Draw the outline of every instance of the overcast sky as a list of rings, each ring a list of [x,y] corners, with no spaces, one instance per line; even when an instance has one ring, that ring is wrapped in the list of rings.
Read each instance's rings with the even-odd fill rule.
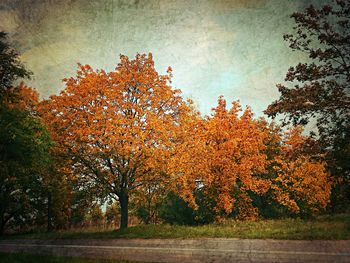
[[[97,0],[0,0],[0,29],[9,32],[26,65],[34,74],[34,79],[28,83],[36,88],[44,98],[56,93],[64,87],[61,80],[66,77],[74,76],[77,68],[77,63],[90,64],[93,68],[114,69],[119,60],[119,54],[125,54],[133,58],[137,52],[142,53],[152,52],[159,73],[164,74],[169,65],[173,68],[173,86],[182,90],[185,97],[193,99],[201,112],[207,115],[215,107],[218,96],[223,95],[229,101],[240,99],[243,106],[250,105],[259,117],[267,105],[279,97],[275,84],[282,82],[288,68],[304,58],[303,54],[291,51],[283,40],[283,34],[291,32],[294,21],[288,17],[291,13],[302,10],[311,3],[320,4],[320,0],[309,1],[303,0]]]

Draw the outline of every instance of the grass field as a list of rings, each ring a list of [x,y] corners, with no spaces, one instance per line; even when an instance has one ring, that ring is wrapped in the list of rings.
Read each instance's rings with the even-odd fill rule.
[[[312,220],[292,219],[268,220],[262,220],[254,222],[248,221],[228,221],[224,223],[199,226],[159,225],[142,225],[131,227],[125,230],[102,230],[88,231],[84,230],[76,231],[63,231],[51,233],[37,233],[17,235],[10,236],[16,238],[36,238],[40,239],[59,238],[67,239],[86,238],[98,239],[119,238],[203,238],[207,237],[222,238],[241,238],[264,239],[269,238],[273,239],[312,240],[316,239],[325,240],[331,240],[350,239],[350,215],[325,216]]]
[[[98,259],[94,259],[74,258],[63,257],[43,256],[26,254],[22,254],[2,253],[0,251],[0,262],[3,263],[133,263],[130,261],[114,260]]]

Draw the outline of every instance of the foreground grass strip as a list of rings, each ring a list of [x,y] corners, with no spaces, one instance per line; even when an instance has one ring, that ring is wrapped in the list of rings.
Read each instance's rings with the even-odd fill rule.
[[[233,221],[225,224],[199,226],[195,227],[183,226],[159,225],[151,225],[147,226],[143,225],[135,227],[122,231],[115,232],[118,237],[133,238],[150,238],[154,237],[163,238],[197,238],[202,237],[235,238],[264,239],[264,238],[281,239],[294,239],[299,240],[320,239],[329,240],[350,239],[350,220],[318,221],[308,221],[292,219],[284,220],[270,220],[255,222],[237,222]]]
[[[111,260],[103,259],[92,259],[78,258],[62,257],[46,256],[36,255],[24,254],[8,253],[4,253],[0,252],[0,262],[3,263],[134,263],[130,261],[116,260],[109,259]]]
[[[323,240],[333,240],[350,239],[350,215],[340,215],[332,217],[327,216],[312,220],[292,219],[270,220],[263,220],[255,222],[245,221],[230,221],[220,224],[214,224],[199,226],[159,225],[141,225],[129,228],[125,230],[105,231],[92,231],[69,232],[41,233],[21,235],[15,235],[14,238],[34,238],[43,239],[60,238],[67,239],[88,238],[97,239],[120,238],[203,238],[207,237],[214,238],[237,238],[264,239],[268,238],[275,239],[308,240],[312,240],[316,239]]]

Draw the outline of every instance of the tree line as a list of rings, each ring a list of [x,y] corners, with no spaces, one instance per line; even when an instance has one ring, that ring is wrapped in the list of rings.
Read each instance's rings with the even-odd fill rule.
[[[266,113],[270,117],[283,116],[281,124],[261,118],[256,118],[248,106],[243,110],[238,100],[228,104],[222,96],[210,115],[204,116],[197,111],[192,101],[183,99],[180,90],[171,87],[172,69],[161,75],[156,71],[152,54],[137,54],[133,60],[122,54],[114,71],[94,70],[88,65],[79,65],[76,76],[64,79],[65,86],[59,94],[40,101],[36,90],[18,81],[31,76],[20,61],[18,53],[11,47],[4,32],[0,34],[1,69],[0,110],[0,200],[1,234],[7,229],[19,231],[44,225],[50,230],[75,226],[88,214],[93,214],[92,218],[101,218],[100,204],[109,202],[108,219],[119,210],[121,228],[128,228],[130,210],[146,223],[163,222],[186,224],[201,224],[233,218],[244,220],[292,216],[311,216],[326,210],[335,212],[344,209],[350,199],[349,180],[349,77],[349,18],[350,2],[337,0],[318,9],[310,5],[303,13],[293,13],[295,34],[284,35],[291,48],[308,54],[312,62],[298,64],[287,72],[286,81],[295,86],[278,85],[281,96],[267,108]],[[311,120],[316,121],[318,130],[306,135],[302,128]]]

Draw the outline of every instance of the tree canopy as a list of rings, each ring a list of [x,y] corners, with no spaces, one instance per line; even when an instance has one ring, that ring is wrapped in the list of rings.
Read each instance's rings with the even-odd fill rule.
[[[35,109],[38,102],[38,93],[34,90],[21,83],[17,85],[16,80],[30,75],[18,58],[18,54],[8,43],[5,32],[0,32],[0,235],[10,223],[18,227],[23,223],[29,224],[39,212],[36,205],[36,201],[41,197],[42,175],[45,173],[50,161],[50,157],[48,152],[51,144],[50,136],[46,128],[35,114]]]
[[[0,33],[0,92],[0,96],[9,89],[13,88],[13,84],[16,80],[30,77],[31,72],[27,70],[23,64],[19,59],[19,55],[17,51],[13,49],[8,40],[8,34],[2,31]]]
[[[127,219],[129,196],[135,189],[156,178],[164,178],[166,174],[166,161],[170,156],[176,141],[176,131],[189,108],[179,95],[180,91],[172,89],[169,85],[171,80],[171,67],[166,75],[159,75],[155,69],[152,55],[137,55],[132,61],[125,55],[120,55],[120,62],[114,71],[108,73],[102,70],[95,71],[88,65],[80,65],[76,78],[66,79],[66,88],[57,96],[53,96],[42,104],[42,110],[55,140],[72,156],[71,166],[74,170],[78,170],[82,177],[89,177],[95,184],[96,188],[120,202],[121,214],[121,227],[127,227]]]
[[[196,189],[200,189],[208,200],[213,200],[212,213],[219,218],[232,214],[241,219],[256,219],[259,215],[259,207],[254,201],[254,196],[261,196],[270,202],[274,202],[286,208],[291,214],[310,211],[314,212],[324,209],[329,202],[331,182],[329,174],[325,168],[325,164],[316,160],[312,160],[308,154],[303,154],[300,149],[304,146],[307,138],[302,136],[300,128],[294,129],[283,137],[279,135],[279,131],[267,126],[265,121],[254,119],[249,107],[241,114],[241,107],[237,102],[233,102],[231,109],[226,109],[226,102],[223,98],[219,98],[218,105],[211,116],[191,122],[185,131],[183,142],[179,144],[174,171],[178,178],[176,187],[180,196],[195,208],[199,207],[194,194]]]
[[[340,184],[349,185],[350,173],[350,82],[350,1],[335,0],[319,8],[310,5],[304,12],[296,12],[291,15],[295,22],[294,33],[284,35],[284,39],[289,42],[289,47],[293,50],[306,53],[309,57],[307,61],[299,63],[288,70],[285,80],[295,86],[281,84],[277,85],[281,94],[280,98],[271,104],[265,112],[270,116],[275,117],[279,114],[283,115],[285,124],[291,122],[295,125],[299,124],[304,125],[311,121],[316,122],[318,141],[321,150],[327,154],[328,164],[334,174],[339,176]],[[348,189],[348,198],[350,201],[350,190]],[[343,197],[341,202],[345,202]]]

